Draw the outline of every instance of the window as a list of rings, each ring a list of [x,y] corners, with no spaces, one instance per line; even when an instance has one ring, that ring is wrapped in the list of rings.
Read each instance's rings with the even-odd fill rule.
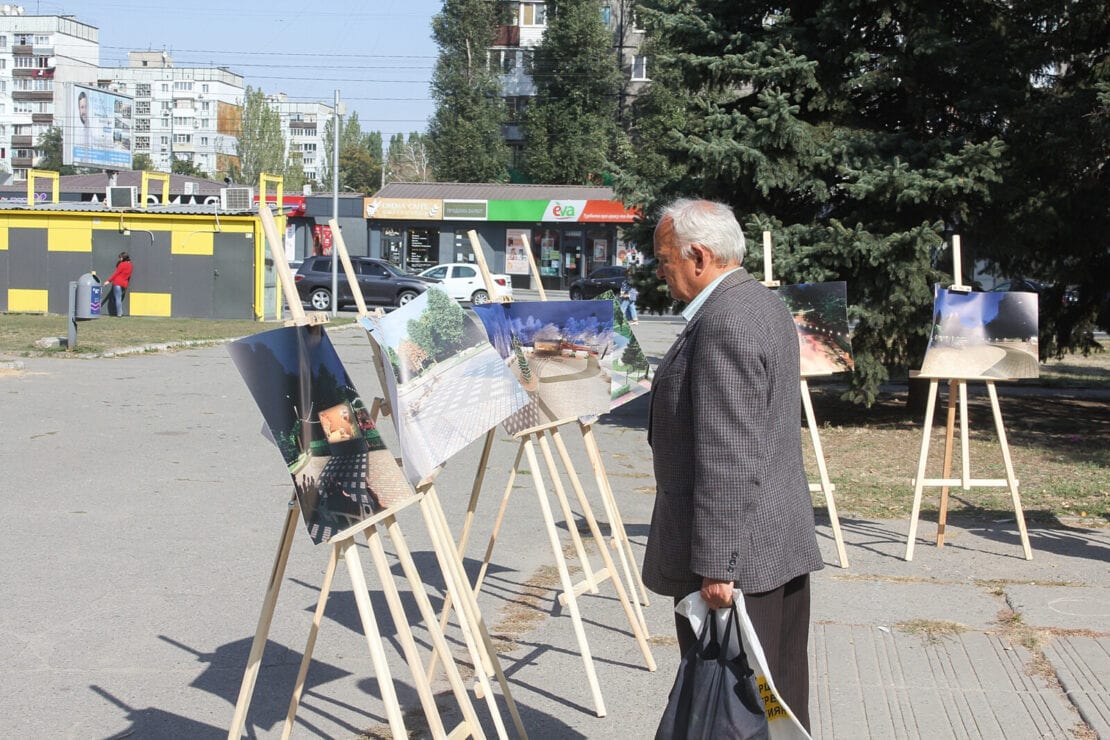
[[[28,170],[24,168],[14,168],[13,171],[13,179],[17,180],[26,181],[28,174]]]
[[[187,126],[191,125],[191,119],[183,117],[178,117],[174,116],[173,119],[173,123],[174,127]]]
[[[36,109],[34,112],[42,114],[52,113],[52,106],[50,102],[45,101],[41,101],[36,103],[35,107]]]
[[[302,151],[307,152],[315,152],[317,148],[317,143],[304,143],[302,146]]]
[[[360,274],[378,278],[387,278],[391,276],[390,272],[385,268],[377,263],[371,262],[360,262],[356,263],[359,275]]]
[[[50,60],[51,58],[47,56],[35,56],[35,67],[41,69],[46,69],[51,68]]]
[[[151,96],[151,85],[147,83],[136,83],[136,96],[139,97],[147,97],[147,98]]]
[[[8,40],[6,35],[0,35],[0,48],[6,48],[8,45]]]
[[[163,117],[161,120],[161,126],[168,129],[171,125],[171,119],[168,117]]]
[[[172,84],[175,91],[191,91],[193,88],[193,83],[190,81],[176,81]]]
[[[167,136],[161,136],[160,138],[160,142],[163,147],[164,147],[169,144],[169,137]]]
[[[209,142],[209,137],[205,136],[201,136],[200,138],[199,136],[199,142],[201,146],[208,146]]]
[[[508,123],[514,123],[518,122],[523,119],[528,102],[528,96],[511,96],[504,99],[508,110]]]
[[[532,76],[534,67],[534,51],[530,49],[525,49],[521,51],[521,65],[524,73]]]
[[[50,46],[50,36],[48,35],[36,34],[34,38],[34,45],[43,46]]]
[[[174,134],[173,139],[174,143],[190,143],[192,139],[191,134]]]
[[[633,61],[631,79],[634,81],[646,81],[649,79],[647,73],[647,57],[640,55],[635,56]]]
[[[546,6],[541,3],[524,3],[521,9],[521,26],[544,26],[546,19]]]
[[[209,85],[207,84],[202,84],[201,88],[201,92],[204,93],[208,93],[209,91]]]
[[[169,84],[167,83],[161,83],[160,88],[162,92],[169,92]]]
[[[6,69],[7,67],[7,60],[2,58],[0,58],[0,69]]]
[[[13,113],[32,113],[32,107],[30,101],[13,101]]]
[[[151,111],[151,106],[150,101],[137,101],[135,105],[135,111],[136,115],[149,115]]]
[[[444,280],[447,276],[448,266],[440,266],[424,274],[428,277],[440,280]]]
[[[612,15],[611,7],[606,3],[601,8],[601,22],[607,29],[611,27]]]
[[[172,101],[162,101],[160,104],[160,109],[162,113],[168,113],[173,109],[173,105]]]
[[[199,120],[199,127],[207,129],[210,128],[210,119],[204,118]]]
[[[473,268],[466,266],[459,266],[455,268],[455,277],[460,278],[471,278],[475,277],[477,273]]]
[[[205,101],[201,103],[201,108],[199,108],[203,111],[209,111],[210,109],[210,103],[206,101]]]
[[[29,56],[15,56],[13,61],[15,68],[32,68],[34,65],[34,58]]]
[[[142,150],[150,150],[150,136],[135,136],[135,148]]]
[[[134,122],[135,126],[135,131],[149,132],[150,128],[150,122],[148,118],[136,118]]]

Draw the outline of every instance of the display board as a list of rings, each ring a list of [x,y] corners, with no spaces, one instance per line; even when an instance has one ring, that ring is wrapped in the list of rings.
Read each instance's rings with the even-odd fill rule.
[[[414,494],[383,440],[322,326],[290,326],[254,335],[229,344],[229,351],[265,419],[265,426],[290,471],[306,528],[315,543],[321,543],[375,513],[387,509]]]
[[[386,358],[385,373],[406,476],[415,483],[431,473],[437,466],[529,403],[530,398],[487,338],[485,331],[441,288],[432,285],[424,294],[389,314],[362,318],[361,322]]]
[[[938,285],[935,289],[934,309],[929,342],[919,376],[931,378],[998,379],[1036,378],[1039,373],[1038,321],[1037,294],[1018,292],[974,292],[949,290]]]

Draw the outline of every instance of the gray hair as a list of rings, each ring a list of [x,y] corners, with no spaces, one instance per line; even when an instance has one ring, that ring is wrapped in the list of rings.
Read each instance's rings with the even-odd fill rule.
[[[741,228],[731,208],[725,204],[712,201],[681,198],[664,207],[659,222],[669,218],[672,224],[674,237],[680,248],[680,254],[685,259],[690,259],[692,252],[689,245],[700,244],[716,257],[717,265],[742,264],[746,251],[745,239]]]

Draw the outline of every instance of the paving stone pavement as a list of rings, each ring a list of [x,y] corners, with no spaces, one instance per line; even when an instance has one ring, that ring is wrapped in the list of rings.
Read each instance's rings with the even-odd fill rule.
[[[4,691],[0,693],[0,733],[11,738],[225,738],[280,533],[291,485],[276,450],[260,435],[261,418],[223,346],[99,359],[27,358],[0,368],[0,468],[4,475],[3,600],[0,605]],[[828,522],[817,523],[826,568],[815,576],[811,641],[814,733],[819,738],[1110,738],[1110,530],[1076,527],[1030,528],[1034,560],[1024,561],[1013,522],[950,522],[944,548],[934,547],[930,523],[921,523],[914,561],[903,561],[907,520],[865,520],[843,517],[850,568],[839,568]],[[669,600],[653,596],[644,608],[657,670],[647,671],[610,582],[578,600],[607,712],[598,718],[567,610],[551,600],[557,582],[530,475],[518,476],[479,602],[492,631],[506,646],[501,661],[528,732],[535,738],[651,738],[678,663]],[[388,732],[348,576],[341,566],[328,605],[293,737],[357,738],[361,732]],[[319,591],[328,552],[297,531],[248,720],[249,737],[278,738]],[[639,399],[602,418],[595,430],[636,557],[643,553],[654,488],[645,436],[647,399]],[[516,448],[514,440],[498,432],[466,560],[471,576],[477,573]],[[453,527],[461,526],[481,447],[476,443],[448,463],[436,486]],[[408,721],[417,728],[419,707],[385,603],[367,562],[372,598]],[[332,331],[333,340],[364,398],[379,393],[365,336],[351,328]],[[437,608],[443,593],[420,517],[411,513],[399,517]],[[676,320],[645,316],[636,331],[649,356],[660,358],[679,327]],[[568,431],[565,436],[580,473],[589,471],[581,441]],[[448,721],[459,716],[449,693],[438,696]],[[465,653],[457,628],[448,630],[456,654]],[[488,734],[493,731],[484,702],[476,704]]]

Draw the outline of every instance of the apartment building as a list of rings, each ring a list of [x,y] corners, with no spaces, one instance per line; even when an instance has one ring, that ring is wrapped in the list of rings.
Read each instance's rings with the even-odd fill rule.
[[[498,26],[494,44],[488,51],[489,67],[500,75],[502,94],[508,107],[509,117],[502,129],[502,133],[512,152],[512,168],[518,168],[522,162],[525,144],[521,123],[530,98],[537,92],[530,74],[533,50],[542,40],[547,24],[548,8],[545,2],[533,0],[509,1],[511,17],[508,25]],[[625,110],[637,93],[649,82],[647,57],[639,53],[645,36],[636,19],[635,0],[599,0],[599,10],[603,24],[612,31],[612,52],[618,58],[624,77],[621,93],[621,112]]]
[[[34,167],[40,156],[35,148],[40,136],[52,126],[62,126],[65,109],[65,89],[72,83],[95,85],[99,77],[99,56],[98,29],[67,16],[43,16],[25,15],[22,6],[3,5],[0,9],[0,181],[26,180],[27,170]]]
[[[290,101],[284,93],[267,96],[267,103],[280,114],[282,131],[286,146],[286,161],[299,159],[303,167],[307,183],[319,183],[329,153],[325,151],[324,137],[325,123],[333,117],[334,107],[321,102],[302,102]]]
[[[171,55],[163,51],[133,51],[128,53],[128,66],[103,68],[99,73],[99,86],[134,98],[134,115],[133,154],[147,154],[157,170],[169,171],[174,159],[191,162],[202,171],[216,178],[222,177],[237,158],[236,150],[244,92],[244,77],[224,67],[176,67]]]

